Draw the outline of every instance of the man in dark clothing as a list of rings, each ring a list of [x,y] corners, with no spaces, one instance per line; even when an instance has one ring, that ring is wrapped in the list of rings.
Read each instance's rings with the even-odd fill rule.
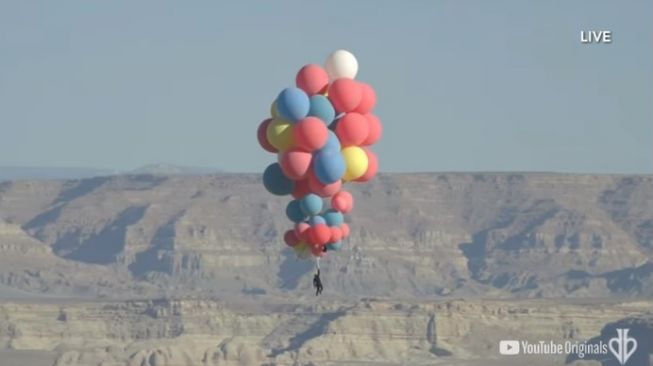
[[[320,270],[318,269],[316,274],[315,275],[313,280],[313,284],[316,289],[316,296],[320,295],[323,289],[323,286],[320,279]]]

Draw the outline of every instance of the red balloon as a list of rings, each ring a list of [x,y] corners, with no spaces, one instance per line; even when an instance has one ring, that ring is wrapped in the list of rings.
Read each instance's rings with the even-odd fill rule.
[[[293,191],[291,193],[292,197],[296,199],[302,198],[308,194],[310,193],[309,182],[308,184],[308,179],[304,179],[296,181],[293,187]]]
[[[342,146],[342,147],[353,146],[357,146],[363,143],[367,138],[369,134],[369,122],[364,116],[358,113],[352,112],[344,115],[337,123],[335,131],[338,138]]]
[[[376,94],[374,90],[370,85],[366,83],[360,82],[361,96],[361,101],[355,110],[355,111],[359,113],[364,114],[371,112],[374,107],[376,103]]]
[[[267,139],[266,133],[268,126],[272,121],[272,119],[267,119],[262,121],[257,130],[257,135],[258,141],[262,148],[269,152],[275,153],[279,151],[273,146],[270,143]]]
[[[323,184],[316,176],[312,170],[307,174],[308,178],[307,179],[308,183],[309,191],[321,197],[325,198],[330,197],[336,193],[341,189],[342,185],[342,181],[340,180],[330,184]]]
[[[311,243],[321,245],[328,243],[331,237],[331,231],[329,227],[325,224],[317,224],[312,226],[309,232],[310,240],[311,238]]]
[[[289,230],[284,233],[284,240],[287,245],[291,247],[295,246],[299,243],[300,239],[294,230]]]
[[[382,132],[382,126],[379,118],[372,114],[368,114],[370,113],[364,115],[367,121],[368,127],[368,134],[366,138],[361,145],[366,146],[371,145],[375,143],[381,138]]]
[[[311,236],[312,228],[311,228],[307,230],[306,238],[307,237],[304,241],[308,244],[309,247],[311,247],[314,245],[316,245],[313,240]]]
[[[299,180],[304,178],[308,172],[311,166],[312,155],[311,153],[294,149],[296,150],[291,150],[281,153],[280,163],[283,173],[289,178],[293,180]]]
[[[296,236],[300,239],[308,242],[309,240],[309,232],[310,226],[308,223],[304,222],[300,222],[295,225],[295,230]]]
[[[324,245],[314,245],[312,246],[311,247],[311,252],[314,256],[318,257],[322,257],[326,254],[324,251]]]
[[[349,236],[350,234],[350,228],[348,224],[347,223],[343,223],[340,228],[342,232],[342,237],[345,238]]]
[[[330,242],[334,243],[339,241],[342,239],[343,235],[342,229],[338,227],[331,227],[331,235]]]
[[[322,94],[327,90],[329,81],[327,73],[321,66],[313,64],[308,64],[300,69],[296,77],[296,85],[310,96],[317,94]]]
[[[346,191],[342,190],[334,194],[331,200],[331,207],[334,209],[343,213],[348,213],[352,211],[353,207],[353,198],[351,194]]]
[[[355,80],[344,78],[340,78],[331,83],[328,89],[328,97],[337,112],[352,112],[358,107],[361,102],[362,96],[362,92],[359,83]]]
[[[321,148],[326,144],[328,137],[328,130],[326,125],[317,117],[310,116],[303,119],[296,124],[293,129],[293,135],[295,142],[300,149],[310,152]]]
[[[362,176],[355,180],[357,182],[366,182],[370,180],[377,174],[378,170],[378,159],[375,153],[368,148],[364,148],[364,152],[365,151],[368,158],[368,167],[366,172]]]

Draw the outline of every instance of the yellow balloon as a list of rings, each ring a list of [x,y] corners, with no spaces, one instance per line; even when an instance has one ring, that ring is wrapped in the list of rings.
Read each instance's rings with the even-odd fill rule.
[[[270,108],[270,113],[273,119],[274,118],[278,118],[279,116],[277,108],[277,103],[276,98],[275,100],[272,104]]]
[[[293,131],[293,125],[289,122],[285,120],[281,119],[274,119],[268,126],[266,131],[266,135],[269,142],[273,146],[280,151],[284,151],[294,146]]]
[[[357,146],[350,146],[341,150],[341,153],[345,161],[346,165],[346,170],[342,180],[351,181],[356,179],[364,175],[367,170],[368,166],[368,160],[367,155],[363,149]]]
[[[311,253],[310,254],[310,250],[308,246],[305,241],[300,241],[297,245],[293,247],[294,250],[298,258],[303,259],[305,259],[309,257]]]

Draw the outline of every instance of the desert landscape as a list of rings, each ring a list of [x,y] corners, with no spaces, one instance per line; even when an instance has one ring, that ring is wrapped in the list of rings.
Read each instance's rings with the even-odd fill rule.
[[[67,180],[20,180],[0,182],[0,365],[110,366],[221,365],[617,365],[616,360],[569,356],[500,356],[497,348],[500,339],[547,340],[605,340],[614,336],[613,329],[627,324],[639,341],[639,348],[627,365],[650,365],[653,337],[653,177],[647,176],[530,173],[424,173],[416,174],[384,174],[368,185],[350,185],[358,206],[349,221],[353,232],[343,248],[321,262],[325,294],[315,298],[311,284],[314,263],[297,259],[280,237],[288,224],[283,214],[284,200],[265,194],[257,174],[172,175],[134,174]]]
[[[653,68],[653,1],[234,1],[0,1],[0,366],[653,366]]]

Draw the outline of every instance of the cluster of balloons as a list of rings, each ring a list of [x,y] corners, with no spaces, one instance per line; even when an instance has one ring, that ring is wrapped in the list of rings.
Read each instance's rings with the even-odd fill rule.
[[[277,195],[291,195],[294,199],[287,204],[286,215],[296,225],[284,233],[284,241],[302,258],[325,256],[326,251],[339,250],[342,246],[342,239],[349,237],[350,229],[343,216],[353,210],[353,196],[342,188],[345,182],[367,182],[375,176],[378,170],[378,159],[369,147],[380,139],[382,132],[380,120],[372,112],[376,102],[375,90],[368,84],[355,80],[358,69],[358,63],[354,55],[345,50],[337,50],[327,58],[324,68],[315,64],[304,65],[296,75],[296,86],[282,90],[271,106],[271,116],[260,124],[257,132],[259,145],[267,151],[278,155],[277,162],[268,166],[263,175],[263,184],[270,193]]]

